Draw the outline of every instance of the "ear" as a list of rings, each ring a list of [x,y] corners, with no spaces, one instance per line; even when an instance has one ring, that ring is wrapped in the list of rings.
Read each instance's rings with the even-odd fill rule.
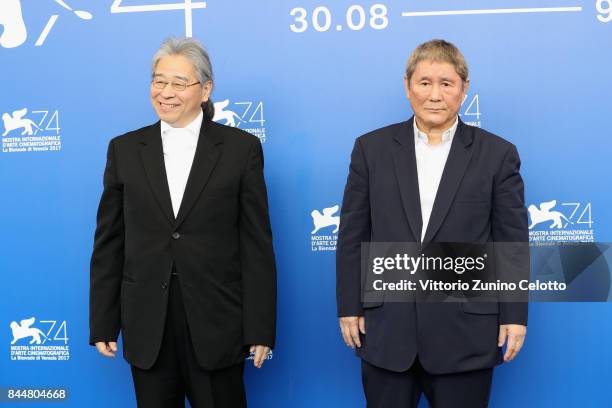
[[[404,76],[404,87],[406,96],[409,101],[410,99],[410,85],[409,80],[406,74]]]
[[[206,81],[202,88],[203,88],[203,93],[202,102],[206,102],[209,100],[213,85],[211,80],[207,81]]]
[[[469,77],[463,84],[463,91],[464,95],[466,94],[469,87],[470,82]]]

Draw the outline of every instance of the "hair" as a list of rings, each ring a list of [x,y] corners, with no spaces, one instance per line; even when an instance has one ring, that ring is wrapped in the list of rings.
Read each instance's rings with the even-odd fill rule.
[[[424,61],[447,62],[454,66],[455,70],[465,84],[468,78],[468,68],[467,63],[463,55],[455,45],[442,39],[434,39],[418,45],[410,56],[408,60],[405,74],[409,85],[411,77],[414,73],[419,62]]]
[[[184,56],[192,63],[195,69],[197,78],[202,86],[209,81],[214,85],[212,67],[208,53],[198,40],[191,38],[184,38],[170,37],[164,41],[154,55],[152,63],[152,75],[154,75],[156,67],[160,59],[167,56],[176,55]],[[214,105],[210,97],[207,102],[202,102],[202,108],[206,119],[211,120],[214,116]]]

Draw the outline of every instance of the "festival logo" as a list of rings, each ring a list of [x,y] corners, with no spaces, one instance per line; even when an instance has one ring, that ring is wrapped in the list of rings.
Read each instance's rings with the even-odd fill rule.
[[[21,4],[21,0],[2,0],[0,3],[0,25],[4,27],[2,34],[0,36],[0,46],[7,48],[13,48],[18,47],[26,42],[28,35],[28,31],[23,16]],[[35,46],[42,46],[45,42],[50,32],[59,18],[59,14],[52,14],[49,18],[46,24],[40,33],[35,43]],[[54,0],[60,7],[70,12],[80,19],[85,20],[91,20],[93,17],[91,13],[87,11],[74,9],[63,0]]]
[[[266,129],[264,125],[265,121],[264,116],[264,107],[263,102],[248,101],[232,102],[228,99],[214,103],[215,115],[214,113],[213,121],[229,126],[239,128],[246,131],[259,138],[262,144],[266,142]]]
[[[481,127],[481,122],[480,118],[482,114],[480,110],[480,101],[479,94],[469,95],[467,93],[460,109],[459,116],[461,117],[465,124],[476,127]]]
[[[185,37],[193,37],[193,10],[201,9],[205,9],[207,5],[205,1],[185,0],[182,2],[175,1],[168,3],[157,2],[153,4],[142,4],[144,0],[114,0],[109,11],[114,14],[117,13],[146,13],[168,11],[174,12],[184,10]]]
[[[36,324],[36,317],[31,317],[18,322],[13,320],[9,325],[12,335],[12,340],[10,344],[10,357],[12,361],[65,361],[70,359],[70,353],[67,332],[67,322],[55,320],[41,320]]]
[[[594,235],[591,203],[569,202],[557,203],[557,200],[544,201],[537,205],[533,204],[529,205],[528,209],[530,221],[529,230],[529,236],[530,242],[594,242]]]
[[[60,151],[62,146],[59,121],[59,112],[56,110],[32,110],[29,115],[27,107],[10,112],[6,112],[1,115],[3,127],[2,140],[2,153],[39,152]]]
[[[273,350],[270,350],[267,354],[264,360],[272,360],[273,358]],[[251,352],[250,351],[249,356],[246,357],[246,360],[254,360],[255,356],[255,352]]]
[[[339,210],[339,205],[333,205],[335,206],[324,208],[320,212],[317,208],[311,212],[314,228],[311,232],[311,249],[313,252],[326,251],[335,251],[338,237],[337,234],[339,230],[340,222],[340,215],[335,215]]]

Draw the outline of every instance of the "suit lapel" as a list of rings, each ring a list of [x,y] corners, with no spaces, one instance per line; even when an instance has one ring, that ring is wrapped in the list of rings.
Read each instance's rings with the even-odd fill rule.
[[[458,126],[451,147],[437,192],[429,222],[423,242],[425,244],[431,241],[440,227],[449,210],[472,155],[473,151],[472,147],[473,135],[469,127],[465,125],[459,120]]]
[[[394,138],[397,143],[393,154],[396,177],[404,210],[414,237],[416,241],[420,242],[422,226],[422,220],[415,150],[413,123],[414,118],[404,123]]]
[[[204,118],[201,127],[196,149],[195,155],[177,217],[174,227],[175,229],[179,227],[185,219],[197,200],[201,192],[207,183],[222,153],[223,139],[218,130],[212,124],[210,120]]]
[[[140,142],[142,146],[140,151],[141,157],[145,171],[150,187],[154,194],[156,200],[165,216],[166,216],[171,224],[175,221],[170,195],[164,161],[160,127],[160,121],[146,129],[147,133],[142,141]]]

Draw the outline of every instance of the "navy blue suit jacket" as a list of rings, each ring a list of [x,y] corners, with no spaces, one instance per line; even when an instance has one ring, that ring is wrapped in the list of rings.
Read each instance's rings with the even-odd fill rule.
[[[497,347],[499,324],[527,324],[527,303],[479,302],[417,303],[362,303],[360,260],[362,242],[420,242],[422,223],[415,152],[413,119],[362,135],[355,141],[342,207],[337,253],[337,303],[339,316],[365,316],[366,331],[358,355],[373,365],[400,372],[409,369],[417,355],[424,368],[434,374],[459,372],[492,367],[502,361],[501,349]],[[524,185],[519,172],[520,161],[516,147],[507,141],[484,130],[466,125],[459,121],[439,187],[423,243],[434,242],[528,242],[527,212],[524,203]]]

